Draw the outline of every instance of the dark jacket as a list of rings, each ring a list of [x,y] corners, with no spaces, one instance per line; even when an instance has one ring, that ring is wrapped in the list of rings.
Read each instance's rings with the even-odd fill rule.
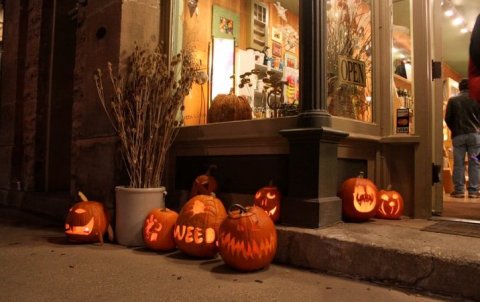
[[[480,105],[469,97],[468,89],[460,92],[457,96],[452,97],[448,100],[445,116],[445,121],[452,133],[452,138],[458,135],[473,133],[480,133]]]

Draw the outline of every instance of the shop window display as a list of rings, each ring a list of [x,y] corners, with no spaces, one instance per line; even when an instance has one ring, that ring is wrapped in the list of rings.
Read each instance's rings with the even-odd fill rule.
[[[244,0],[240,1],[218,0],[193,1],[185,0],[174,2],[180,12],[177,24],[183,34],[182,46],[193,48],[195,55],[201,66],[199,73],[201,80],[196,83],[185,100],[184,121],[186,125],[206,124],[210,108],[218,95],[232,94],[247,100],[251,110],[251,119],[284,117],[297,114],[299,102],[299,49],[298,0]],[[227,47],[227,52],[220,49],[219,40],[224,45],[231,44],[234,48]],[[228,64],[216,63],[228,59]],[[237,98],[223,98],[224,100]]]
[[[327,2],[327,97],[327,108],[330,114],[367,122],[373,122],[372,111],[372,35],[372,0],[332,0]]]

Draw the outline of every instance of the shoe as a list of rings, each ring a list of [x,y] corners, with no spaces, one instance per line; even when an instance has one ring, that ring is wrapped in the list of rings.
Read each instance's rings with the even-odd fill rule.
[[[452,197],[457,198],[464,198],[465,196],[466,195],[462,192],[453,192],[449,195]]]
[[[473,193],[468,193],[468,198],[480,198],[480,193],[478,192],[471,192]]]

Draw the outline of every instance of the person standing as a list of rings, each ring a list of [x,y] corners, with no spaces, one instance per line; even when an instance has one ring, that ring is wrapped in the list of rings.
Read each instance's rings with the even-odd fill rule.
[[[452,197],[460,198],[464,198],[465,184],[465,155],[468,154],[468,171],[469,183],[467,189],[469,198],[479,198],[480,163],[476,156],[480,151],[480,104],[472,100],[469,96],[469,79],[462,79],[459,84],[460,93],[450,98],[447,104],[445,116],[445,121],[451,132],[452,139],[454,160],[453,165],[453,173],[452,178],[454,186],[454,190],[451,194]]]
[[[472,31],[469,48],[469,58],[468,73],[470,92],[470,97],[480,103],[480,13],[477,17]]]

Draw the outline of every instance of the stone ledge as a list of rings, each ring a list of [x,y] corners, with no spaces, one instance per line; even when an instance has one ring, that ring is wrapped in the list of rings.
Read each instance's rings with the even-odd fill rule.
[[[340,223],[328,228],[312,230],[279,226],[277,228],[279,239],[277,254],[275,260],[278,262],[317,270],[322,272],[345,275],[362,279],[418,289],[448,296],[480,300],[480,290],[476,281],[480,275],[480,238],[475,238],[419,231],[419,226],[412,227],[412,223],[418,224],[418,220],[405,220],[405,224],[401,222],[392,223],[375,221],[371,223],[357,224]],[[435,222],[424,220],[420,224],[431,224]]]

